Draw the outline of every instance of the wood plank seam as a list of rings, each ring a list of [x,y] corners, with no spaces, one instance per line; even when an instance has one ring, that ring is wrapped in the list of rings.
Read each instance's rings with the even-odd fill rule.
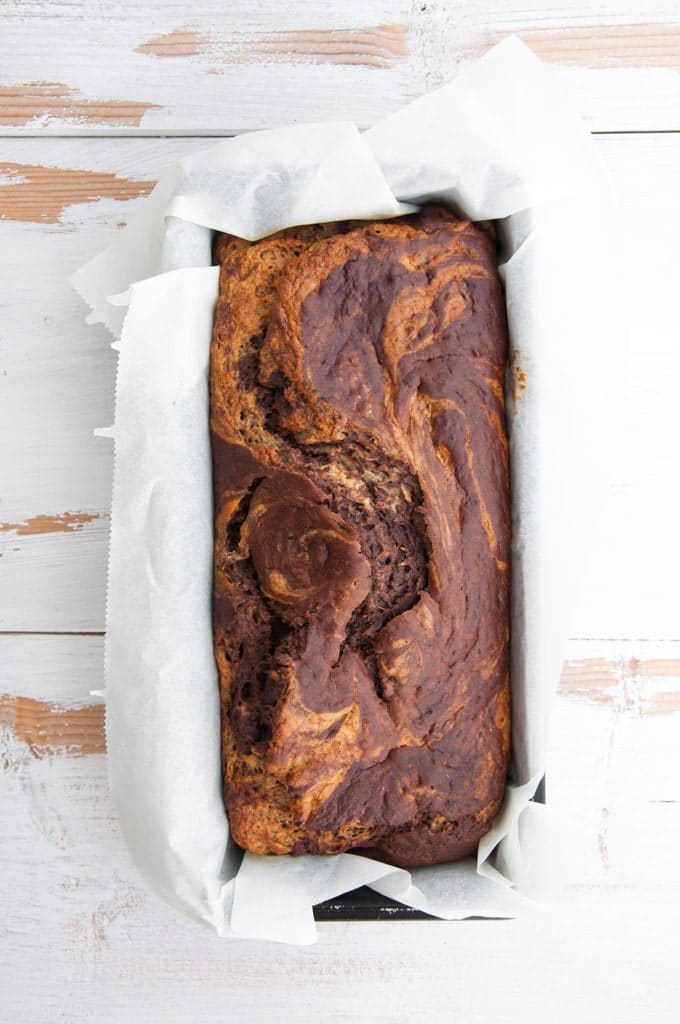
[[[613,661],[601,658],[565,661],[557,696],[610,709],[620,714],[639,719],[649,717],[676,715],[680,713],[680,658],[658,658],[620,657]],[[14,739],[26,745],[33,757],[56,756],[79,756],[105,753],[104,708],[103,703],[88,703],[74,707],[73,702],[47,701],[21,696],[0,694],[0,724],[10,731]]]
[[[7,139],[13,142],[31,140],[48,141],[52,139],[67,140],[127,140],[131,141],[172,139],[177,140],[222,140],[257,131],[270,130],[266,128],[256,129],[244,127],[236,128],[204,129],[199,131],[188,128],[167,129],[162,127],[157,130],[147,128],[134,133],[114,130],[108,131],[88,130],[76,131],[65,129],[52,133],[48,132],[34,133],[23,132],[19,135],[0,131],[0,139]],[[603,136],[639,136],[680,135],[680,129],[675,128],[661,129],[663,128],[635,129],[616,128],[612,129],[591,129],[590,134],[596,137]],[[282,120],[281,124],[288,123]]]
[[[123,101],[88,98],[80,96],[76,90],[61,82],[33,81],[0,86],[0,124],[9,127],[21,127],[35,120],[62,118],[84,125],[107,123],[114,125],[140,125],[143,116],[151,109],[160,109],[156,104],[134,101]]]

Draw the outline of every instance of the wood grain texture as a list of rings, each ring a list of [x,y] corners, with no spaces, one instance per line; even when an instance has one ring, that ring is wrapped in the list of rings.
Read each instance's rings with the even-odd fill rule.
[[[338,65],[383,68],[405,58],[408,54],[407,41],[408,29],[405,25],[382,24],[354,29],[328,29],[286,30],[273,33],[239,33],[234,35],[216,34],[205,36],[190,28],[179,28],[143,43],[135,48],[135,52],[165,58],[205,56],[218,64],[252,64],[277,62],[288,63],[328,63]]]
[[[0,447],[1,523],[17,526],[0,533],[0,630],[103,630],[112,442],[93,436],[94,428],[112,423],[115,358],[105,331],[85,325],[86,310],[65,279],[82,261],[104,248],[136,208],[165,165],[206,145],[205,140],[13,140],[5,142],[2,157],[12,165],[45,167],[44,175],[22,196],[21,209],[34,209],[37,220],[0,221],[2,251],[13,254],[0,281],[0,304],[5,311],[0,359],[0,433],[15,438],[13,446]],[[574,637],[680,637],[680,549],[665,540],[674,535],[680,483],[666,452],[680,449],[680,428],[672,386],[680,372],[674,280],[680,224],[680,193],[677,189],[680,135],[608,136],[598,141],[620,201],[624,231],[629,303],[630,352],[622,339],[622,362],[630,364],[621,393],[621,443],[618,464],[608,468],[615,482],[585,573],[571,631]],[[53,204],[62,210],[54,224],[40,219],[42,187],[54,189]],[[65,192],[58,170],[65,167],[88,183],[84,195]],[[78,529],[45,531],[40,524],[74,523],[72,515],[92,517]],[[8,194],[22,185],[2,179],[6,204],[18,205]]]
[[[462,62],[478,56],[498,39],[515,32],[551,64],[592,127],[602,131],[680,129],[680,13],[675,3],[600,0],[595,12],[580,0],[496,0],[483,4],[476,0],[362,0],[335,6],[313,0],[291,6],[263,0],[255,6],[245,0],[197,0],[191,5],[155,0],[125,7],[124,18],[116,6],[88,0],[79,3],[9,0],[1,7],[0,130],[10,134],[149,133],[214,133],[272,126],[290,121],[350,118],[365,128],[407,101],[447,81]]]
[[[0,219],[36,223],[58,223],[63,212],[68,207],[109,197],[122,200],[148,195],[155,183],[123,179],[112,173],[45,167],[41,165],[10,163],[0,163]]]
[[[130,100],[100,99],[85,98],[78,95],[77,91],[60,82],[40,81],[32,81],[0,86],[0,126],[7,128],[24,128],[28,125],[44,124],[55,121],[69,122],[81,126],[138,127],[145,113],[153,108],[153,104]]]
[[[546,28],[522,28],[515,33],[543,60],[553,63],[594,68],[667,68],[677,70],[680,66],[680,23],[635,23],[603,24],[596,21],[590,24],[578,25],[560,24]]]
[[[97,705],[74,708],[64,707],[58,704],[26,697],[12,697],[0,695],[0,726],[10,730],[12,741],[25,745],[32,756],[39,758],[46,756],[62,755],[71,757],[105,753],[106,748],[104,732],[104,706]]]
[[[149,54],[156,57],[165,58],[192,57],[197,56],[206,51],[210,44],[208,39],[189,27],[180,27],[144,42],[135,47],[135,53]]]
[[[561,696],[609,707],[640,717],[651,715],[680,713],[680,661],[673,658],[647,661],[634,654],[633,656],[612,661],[604,659],[572,660],[566,662],[561,678],[559,692]]]
[[[11,533],[18,537],[33,536],[40,534],[60,532],[70,533],[83,529],[85,525],[100,517],[91,513],[73,512],[54,515],[36,515],[18,523],[0,523],[0,532]]]

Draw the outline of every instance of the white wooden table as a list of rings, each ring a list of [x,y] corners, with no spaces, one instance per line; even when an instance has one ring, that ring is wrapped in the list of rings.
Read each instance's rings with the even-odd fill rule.
[[[3,1023],[265,1021],[656,1022],[680,1020],[680,749],[679,431],[680,11],[677,2],[554,0],[347,0],[343,3],[207,0],[102,4],[96,0],[5,0],[0,9],[0,716],[0,1019]],[[152,187],[162,167],[216,135],[307,119],[351,118],[363,127],[449,78],[458,65],[513,31],[553,64],[596,136],[620,199],[630,280],[626,300],[631,336],[620,471],[575,619],[553,719],[548,800],[565,821],[565,893],[552,911],[524,921],[321,924],[319,945],[307,949],[222,941],[181,918],[146,892],[127,857],[107,795],[102,706],[89,693],[101,686],[111,449],[92,429],[111,422],[114,357],[104,331],[84,326],[84,308],[65,280],[75,267],[107,244]]]

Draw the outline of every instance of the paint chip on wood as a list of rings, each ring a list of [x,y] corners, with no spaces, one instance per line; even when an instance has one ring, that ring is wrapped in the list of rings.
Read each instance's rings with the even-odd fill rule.
[[[215,73],[215,63],[225,65],[247,63],[325,63],[372,68],[386,68],[408,56],[408,27],[400,24],[385,23],[372,26],[343,29],[319,29],[286,30],[273,33],[233,33],[228,37],[204,36],[190,27],[182,27],[144,42],[135,48],[136,52],[160,58],[207,56],[211,63],[210,72]]]
[[[60,532],[76,532],[81,530],[90,522],[104,517],[99,513],[68,512],[54,515],[37,515],[17,523],[0,523],[0,532],[11,532],[18,536],[24,536]]]
[[[642,701],[642,710],[644,715],[651,716],[676,714],[680,713],[680,684],[671,689],[661,689],[648,695],[643,696]]]
[[[560,696],[603,706],[634,717],[680,713],[680,661],[676,659],[652,659],[648,662],[642,659],[631,657],[615,661],[600,659],[573,660],[565,662],[558,692]]]
[[[583,700],[593,703],[607,706],[613,704],[619,681],[614,662],[602,659],[570,660],[564,663],[558,692],[560,696]]]
[[[256,55],[263,58],[308,61],[312,63],[328,63],[376,68],[383,68],[404,59],[408,53],[408,31],[405,26],[397,24],[381,24],[376,26],[353,29],[283,31],[269,36],[263,36],[253,44]]]
[[[65,209],[78,204],[93,202],[106,198],[125,201],[149,194],[155,186],[155,181],[136,181],[118,176],[112,173],[15,163],[0,163],[0,219],[4,220],[51,224],[58,223]]]
[[[134,52],[164,58],[172,58],[194,56],[203,52],[209,45],[209,40],[190,28],[177,28],[168,33],[149,40],[136,47]]]
[[[0,86],[0,125],[17,128],[27,126],[32,120],[51,121],[55,120],[75,122],[80,125],[98,125],[139,127],[144,116],[150,109],[159,109],[157,105],[138,101],[93,99],[83,97],[63,83],[55,82],[31,82]]]
[[[26,697],[0,695],[0,725],[9,729],[15,738],[25,744],[36,759],[53,755],[80,756],[105,753],[104,717],[105,713],[104,705],[92,705],[74,708],[64,707],[58,704]]]
[[[549,28],[514,28],[493,34],[488,43],[498,42],[512,30],[543,60],[559,64],[599,68],[680,68],[680,24],[644,24],[636,23],[604,25],[600,24],[568,26],[553,26]]]

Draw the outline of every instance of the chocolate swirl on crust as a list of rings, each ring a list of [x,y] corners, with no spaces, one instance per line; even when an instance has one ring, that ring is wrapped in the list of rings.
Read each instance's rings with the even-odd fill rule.
[[[508,584],[509,506],[503,399],[506,329],[493,237],[485,227],[458,220],[442,207],[425,207],[418,215],[370,224],[319,225],[293,229],[253,245],[219,235],[215,253],[221,265],[210,374],[215,510],[214,634],[222,701],[225,800],[233,837],[256,853],[332,853],[364,846],[393,863],[407,866],[451,860],[472,853],[501,804],[508,756]]]

